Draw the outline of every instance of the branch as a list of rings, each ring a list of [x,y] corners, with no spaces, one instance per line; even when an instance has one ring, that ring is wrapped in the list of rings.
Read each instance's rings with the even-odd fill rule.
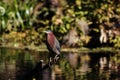
[[[36,80],[42,80],[43,71],[46,69],[52,68],[51,67],[52,65],[56,63],[60,57],[58,57],[55,63],[54,59],[53,59],[49,62],[43,66],[43,61],[41,59],[40,62],[37,63],[34,69],[33,69],[24,76],[22,80],[33,80],[31,79],[36,78]]]

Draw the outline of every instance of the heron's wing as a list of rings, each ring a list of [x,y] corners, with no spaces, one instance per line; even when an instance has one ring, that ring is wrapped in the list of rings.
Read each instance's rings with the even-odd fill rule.
[[[58,54],[60,54],[60,45],[57,39],[55,37],[54,45],[54,49],[53,50]]]

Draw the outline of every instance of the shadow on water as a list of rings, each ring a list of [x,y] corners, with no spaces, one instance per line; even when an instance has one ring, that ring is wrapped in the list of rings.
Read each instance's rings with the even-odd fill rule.
[[[41,66],[45,65],[48,61],[48,54],[47,52],[43,52],[27,51],[18,50],[2,48],[0,50],[0,80],[120,80],[120,54],[118,53],[112,52],[114,53],[109,52],[89,53],[90,52],[86,53],[66,52],[63,52],[60,59],[57,63],[53,65],[49,68],[49,67],[43,70],[42,71]],[[41,59],[44,62],[40,62]]]

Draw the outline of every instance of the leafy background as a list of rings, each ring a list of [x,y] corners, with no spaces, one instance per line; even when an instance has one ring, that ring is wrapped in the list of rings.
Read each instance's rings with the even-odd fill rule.
[[[30,45],[33,46],[37,46],[41,45],[44,41],[44,37],[45,37],[44,33],[41,32],[44,30],[45,30],[49,29],[53,31],[57,37],[59,41],[62,41],[64,35],[65,35],[73,28],[77,28],[76,21],[81,20],[83,20],[87,22],[89,26],[91,31],[93,30],[94,31],[97,33],[101,32],[99,30],[100,23],[101,24],[105,24],[108,26],[113,26],[116,20],[116,18],[119,23],[120,15],[120,1],[108,0],[1,0],[0,3],[0,42],[3,46],[3,44],[8,45],[21,46],[26,45],[26,46]],[[114,36],[114,38],[109,37],[109,44],[112,44],[112,46],[119,48],[120,42],[120,36]],[[80,39],[77,44],[79,45],[77,46],[84,46],[83,42]],[[78,36],[82,36],[83,35],[81,31],[79,30],[76,32],[81,35]],[[94,35],[90,37],[95,37],[95,34],[92,34]],[[115,20],[113,18],[114,16]],[[106,46],[111,46],[109,45],[108,45]]]

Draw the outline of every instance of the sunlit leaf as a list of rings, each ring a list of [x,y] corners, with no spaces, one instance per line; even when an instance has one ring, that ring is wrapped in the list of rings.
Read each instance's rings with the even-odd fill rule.
[[[70,29],[70,24],[66,24],[66,28],[69,29]]]
[[[5,29],[6,28],[5,21],[6,20],[2,20],[2,28]]]
[[[0,14],[2,17],[5,13],[5,8],[1,6],[0,7]]]

